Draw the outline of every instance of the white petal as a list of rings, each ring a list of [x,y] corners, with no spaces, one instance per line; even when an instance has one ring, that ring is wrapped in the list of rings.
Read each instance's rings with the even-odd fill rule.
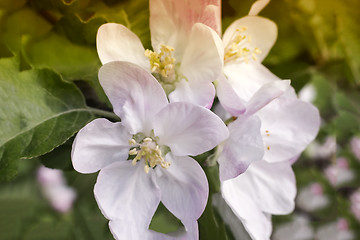
[[[220,36],[221,36],[222,32],[221,27],[221,11],[220,2],[219,0],[215,0],[213,4],[215,5],[207,5],[199,21],[197,22],[200,22],[208,26],[218,33],[217,34]]]
[[[177,102],[175,103],[170,103],[156,115],[156,121],[154,124],[154,129],[155,135],[159,137],[159,144],[169,146],[173,154],[177,156],[194,155],[194,156],[200,154],[213,148],[228,137],[228,132],[227,128],[220,118],[209,110],[205,108],[188,103]]]
[[[250,165],[249,169],[235,180],[238,187],[243,187],[244,184],[251,185],[253,192],[252,198],[257,201],[257,204],[262,211],[272,214],[287,214],[293,211],[295,203],[296,189],[295,176],[291,166],[290,162],[286,161],[277,163],[269,163],[265,161],[258,161]]]
[[[254,2],[250,9],[248,16],[249,15],[258,15],[258,13],[271,1],[269,0],[256,0],[258,1]]]
[[[247,36],[247,37],[251,36],[251,42],[247,42],[244,47],[248,46],[250,49],[259,48],[261,51],[261,53],[257,55],[257,62],[261,63],[268,53],[274,44],[276,40],[277,36],[277,28],[276,24],[272,21],[268,19],[262,17],[256,16],[246,16],[235,21],[227,28],[223,36],[224,46],[227,46],[231,41],[237,29],[242,29],[240,28],[245,27],[248,29],[242,34]]]
[[[185,232],[185,228],[181,228],[177,231],[173,233],[165,234],[154,231],[146,228],[142,228],[135,224],[124,221],[119,220],[109,221],[109,226],[112,233],[115,239],[121,240],[126,239],[133,239],[156,240],[189,240],[198,239],[198,226],[196,221]]]
[[[141,68],[131,63],[125,62],[111,62],[104,65],[99,71],[99,77],[100,83],[113,106],[115,113],[121,118],[122,122],[129,130],[133,134],[141,132],[148,134],[152,128],[151,124],[154,115],[168,103],[165,93],[161,86],[153,76]]]
[[[226,77],[222,74],[221,73],[218,80],[216,89],[218,98],[221,104],[224,108],[227,111],[233,116],[239,116],[239,115],[244,113],[246,109],[245,108],[245,104],[244,100],[239,97],[231,85]]]
[[[96,119],[88,124],[79,131],[73,143],[72,150],[72,162],[75,170],[82,173],[93,173],[114,162],[126,160],[128,156],[129,146],[128,142],[131,138],[130,134],[124,126],[120,123],[113,123],[105,119]]]
[[[320,124],[320,117],[317,108],[310,104],[296,99],[280,97],[271,102],[257,113],[262,122],[261,130],[264,136],[265,151],[264,160],[271,162],[277,162],[290,159],[301,153],[310,142],[313,141],[317,134]]]
[[[95,197],[100,208],[105,217],[111,220],[120,220],[128,222],[139,227],[139,229],[148,228],[148,227],[160,201],[160,191],[153,180],[153,171],[146,173],[144,170],[144,161],[139,161],[134,167],[130,161],[124,161],[122,162],[113,163],[100,171],[94,190]]]
[[[155,51],[159,51],[161,44],[168,45],[175,48],[175,53],[183,53],[184,49],[186,45],[188,35],[190,31],[191,25],[185,21],[182,21],[183,14],[182,13],[186,12],[186,6],[183,1],[155,0],[149,0],[150,18],[150,25],[151,39],[152,45]],[[176,59],[180,60],[178,55],[175,54]]]
[[[165,207],[179,219],[180,219],[185,226],[190,226],[200,217],[206,206],[208,195],[208,184],[206,176],[199,164],[193,159],[187,156],[181,157],[174,157],[170,152],[166,157],[167,162],[168,161],[172,163],[168,169],[157,168],[157,183],[161,190],[161,200]]]
[[[239,97],[245,101],[249,101],[254,94],[265,84],[273,81],[277,81],[281,80],[267,69],[267,68],[260,64],[255,63],[249,64],[240,63],[228,65],[224,67],[224,72],[230,84],[233,88]]]
[[[190,82],[194,81],[197,82],[212,82],[216,80],[221,73],[223,65],[223,46],[220,38],[214,30],[205,25],[200,23],[197,23],[193,26],[191,34],[189,38],[189,42],[186,48],[180,67],[179,72],[184,75],[186,79]]]
[[[176,84],[176,89],[172,92],[169,95],[170,102],[189,102],[201,106],[208,108],[211,108],[215,95],[215,88],[211,82],[190,82],[185,80],[181,80],[180,82]]]
[[[103,65],[112,61],[126,61],[131,62],[140,66],[149,71],[150,69],[149,61],[146,58],[144,54],[145,50],[140,40],[136,35],[123,25],[114,23],[108,23],[100,26],[97,35],[97,49],[99,57]]]
[[[230,135],[224,145],[223,150],[221,154],[218,159],[219,164],[219,168],[220,180],[223,181],[236,177],[240,174],[244,172],[253,161],[261,160],[264,154],[264,150],[263,146],[262,137],[260,133],[260,129],[261,123],[259,118],[255,116],[248,118],[244,117],[240,117],[235,121],[228,125]]]
[[[290,84],[290,80],[277,80],[265,84],[257,91],[249,101],[246,106],[246,115],[250,115],[256,112],[262,108],[273,100],[285,93],[287,89],[288,89]]]
[[[257,205],[256,200],[249,194],[252,190],[251,186],[245,186],[246,188],[239,187],[235,181],[237,179],[232,179],[221,183],[221,190],[223,197],[235,214],[242,222],[245,228],[251,237],[255,240],[269,240],[271,233],[272,229],[272,225],[271,220],[268,215],[264,214],[261,210]],[[241,177],[242,175],[238,176]]]

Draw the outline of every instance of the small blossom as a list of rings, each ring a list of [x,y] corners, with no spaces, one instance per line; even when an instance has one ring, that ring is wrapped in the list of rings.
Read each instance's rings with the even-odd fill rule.
[[[351,211],[357,220],[360,222],[360,189],[358,189],[350,196],[351,210]]]
[[[314,235],[314,231],[311,226],[310,223],[309,219],[304,216],[300,215],[295,215],[294,219],[291,222],[281,225],[275,229],[272,239],[275,240],[309,240],[313,239]]]
[[[308,186],[300,190],[296,200],[296,204],[302,209],[308,211],[312,211],[320,209],[325,207],[329,204],[329,200],[327,196],[324,195],[323,191],[323,187],[318,183],[313,183]]]
[[[347,220],[343,218],[339,218],[336,222],[330,223],[326,225],[319,227],[317,230],[314,238],[320,240],[355,240],[355,237],[353,232],[349,230]]]
[[[360,160],[360,138],[358,137],[354,137],[351,139],[350,146],[351,144],[351,149],[353,153],[359,162]]]
[[[71,209],[76,198],[76,193],[74,189],[66,185],[64,177],[62,171],[54,169],[50,169],[42,166],[37,170],[37,179],[41,187],[41,191],[50,203],[53,208],[57,211],[63,213],[67,212]]]
[[[349,168],[347,159],[343,157],[336,159],[336,163],[329,166],[324,170],[325,175],[331,184],[332,186],[336,187],[348,182],[352,181],[355,177],[355,175],[353,171]]]

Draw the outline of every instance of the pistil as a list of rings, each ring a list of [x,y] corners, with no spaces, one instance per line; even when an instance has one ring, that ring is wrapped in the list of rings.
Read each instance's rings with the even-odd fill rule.
[[[136,165],[139,160],[144,159],[145,164],[144,169],[145,173],[149,173],[150,169],[150,168],[154,168],[158,165],[159,165],[163,168],[167,169],[170,165],[170,162],[167,162],[163,157],[160,147],[152,138],[146,137],[139,143],[135,143],[137,142],[133,139],[132,139],[128,142],[135,147],[129,151],[129,155],[136,155],[134,159],[132,161],[132,165]]]

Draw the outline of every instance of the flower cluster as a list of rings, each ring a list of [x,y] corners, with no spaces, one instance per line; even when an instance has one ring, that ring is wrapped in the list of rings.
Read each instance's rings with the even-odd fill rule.
[[[296,188],[292,164],[317,134],[320,123],[319,111],[311,104],[298,99],[288,80],[281,80],[261,64],[275,42],[277,34],[276,23],[257,15],[268,1],[262,0],[255,2],[248,15],[232,23],[221,36],[220,2],[216,0],[196,1],[150,0],[150,25],[152,49],[145,49],[137,36],[123,25],[112,23],[102,25],[97,33],[97,50],[103,65],[99,72],[99,81],[121,121],[114,123],[106,119],[96,119],[79,131],[73,144],[72,160],[75,170],[82,173],[92,173],[100,171],[93,191],[100,210],[109,221],[110,229],[116,239],[199,239],[197,221],[203,212],[209,197],[208,182],[201,165],[192,157],[209,151],[209,162],[218,163],[222,197],[238,218],[253,239],[269,239],[272,229],[271,214],[287,214],[293,210]],[[162,234],[149,229],[150,222],[160,202],[183,223],[184,228],[173,234]],[[222,109],[218,116],[210,110],[216,97],[220,100],[215,109]]]

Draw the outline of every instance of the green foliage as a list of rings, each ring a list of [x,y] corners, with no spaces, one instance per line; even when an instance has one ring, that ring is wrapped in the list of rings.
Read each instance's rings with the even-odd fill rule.
[[[2,104],[0,106],[0,113],[1,118],[0,125],[1,132],[0,137],[0,180],[8,180],[14,177],[16,173],[18,162],[20,158],[32,158],[43,154],[62,144],[92,118],[92,114],[86,108],[83,97],[77,88],[72,84],[64,81],[56,74],[49,70],[31,70],[19,72],[19,64],[16,58],[10,58],[6,59],[0,59],[0,96]]]

